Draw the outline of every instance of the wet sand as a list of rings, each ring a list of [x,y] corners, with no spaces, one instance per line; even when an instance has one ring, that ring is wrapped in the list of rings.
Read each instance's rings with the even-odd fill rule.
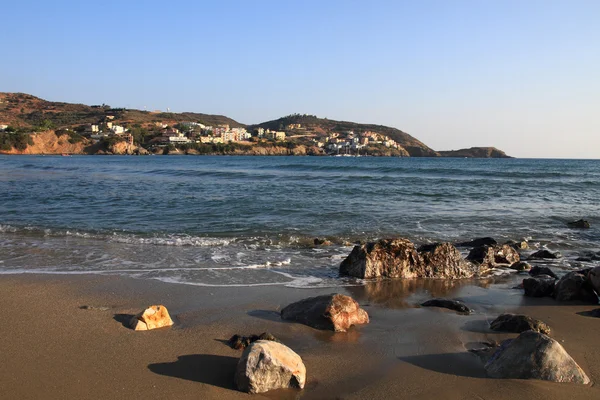
[[[293,289],[276,286],[225,288],[190,286],[110,276],[0,275],[0,299],[5,309],[0,331],[2,344],[0,378],[3,398],[38,399],[90,398],[101,399],[130,398],[231,399],[248,397],[233,387],[233,373],[241,352],[228,347],[224,342],[235,333],[249,334],[269,331],[302,356],[307,369],[307,387],[303,390],[278,390],[254,397],[280,399],[371,399],[375,398],[446,399],[598,399],[600,395],[596,382],[600,379],[600,351],[597,345],[600,319],[577,314],[599,307],[590,305],[557,303],[550,299],[527,299],[520,291],[511,289],[512,280],[491,285],[486,282],[410,281],[386,281],[365,286],[340,289]],[[553,330],[552,336],[560,342],[593,381],[592,385],[560,384],[538,381],[488,379],[479,358],[466,350],[486,341],[499,341],[517,335],[496,333],[486,327],[501,312],[520,312],[545,321]],[[323,332],[298,324],[280,321],[278,310],[295,300],[335,291],[351,295],[369,312],[371,323],[344,333]],[[173,327],[147,332],[135,332],[123,326],[128,317],[156,302],[166,305],[177,324]],[[476,310],[471,316],[460,315],[448,310],[415,307],[418,303],[433,296],[460,298]],[[110,309],[80,309],[85,305]]]

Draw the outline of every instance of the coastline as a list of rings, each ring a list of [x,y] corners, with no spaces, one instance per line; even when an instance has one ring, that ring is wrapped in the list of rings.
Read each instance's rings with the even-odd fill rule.
[[[247,397],[233,388],[233,371],[241,353],[222,343],[235,333],[248,334],[269,331],[302,356],[307,369],[307,387],[301,392],[290,390],[269,392],[256,398],[425,398],[440,397],[453,399],[476,398],[588,399],[600,397],[600,389],[594,383],[600,379],[600,352],[594,351],[599,320],[577,314],[597,307],[579,304],[557,303],[550,299],[529,299],[510,289],[511,282],[459,281],[385,281],[347,288],[298,289],[276,286],[222,288],[182,285],[114,276],[80,275],[7,275],[0,276],[0,297],[6,306],[5,322],[0,330],[0,338],[6,344],[0,375],[4,394],[9,398],[117,398],[121,397],[229,399]],[[552,336],[559,341],[594,382],[589,385],[561,384],[539,381],[486,379],[481,361],[466,350],[476,343],[517,336],[488,331],[486,322],[501,312],[520,312],[547,322],[553,330]],[[323,332],[298,324],[281,322],[277,311],[293,301],[334,291],[352,295],[369,312],[371,323],[343,333]],[[166,305],[176,322],[174,327],[148,332],[135,332],[122,326],[123,318],[157,302]],[[444,310],[414,307],[421,298],[440,295],[459,298],[475,307],[474,315],[463,316]],[[110,308],[106,311],[79,309],[84,305]]]

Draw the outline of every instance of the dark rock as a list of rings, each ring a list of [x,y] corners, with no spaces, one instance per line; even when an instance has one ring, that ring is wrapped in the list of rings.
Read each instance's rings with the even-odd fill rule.
[[[420,273],[420,277],[433,278],[447,278],[451,279],[460,278],[467,278],[473,276],[478,272],[478,268],[465,261],[458,250],[451,243],[435,243],[421,246],[417,251],[422,261],[423,268]]]
[[[525,250],[529,248],[527,241],[522,241],[518,242],[510,240],[505,243],[506,244],[510,246],[516,250]]]
[[[577,272],[570,272],[562,277],[556,284],[554,296],[556,300],[561,301],[577,300],[594,304],[598,304],[598,297],[594,291],[592,285],[585,276]]]
[[[315,238],[314,241],[314,245],[317,246],[328,246],[332,245],[332,242],[326,239],[319,238]]]
[[[417,251],[413,243],[406,239],[384,239],[374,243],[368,243],[364,245],[355,246],[349,256],[341,263],[339,272],[344,275],[348,275],[360,278],[380,278],[384,277],[395,278],[469,278],[478,273],[480,269],[464,260],[457,249],[450,243],[439,243],[423,246]]]
[[[531,278],[527,278],[523,280],[523,287],[525,296],[532,297],[550,297],[553,295],[555,287],[555,279],[550,277],[546,278],[542,278],[541,276]]]
[[[536,332],[530,330],[522,333],[515,339],[505,341],[498,349],[485,365],[485,369],[490,377],[494,378],[515,379],[537,379],[558,382],[565,382],[587,384],[591,382],[584,372],[557,341],[544,334]]]
[[[447,308],[456,311],[460,313],[469,313],[473,312],[465,304],[457,300],[445,299],[441,298],[432,299],[424,302],[420,306],[427,307],[434,307]]]
[[[590,223],[587,221],[583,219],[580,219],[580,220],[569,222],[567,224],[569,228],[588,229],[590,228]]]
[[[544,322],[537,320],[525,315],[517,314],[510,314],[502,314],[493,321],[491,322],[490,326],[491,330],[515,333],[521,333],[525,331],[532,330],[541,333],[550,334],[550,329]]]
[[[517,271],[522,272],[530,271],[531,267],[528,263],[523,261],[519,261],[512,264],[511,264],[510,268]]]
[[[533,266],[529,272],[530,275],[534,277],[541,275],[547,275],[553,277],[554,279],[558,279],[558,276],[549,268],[547,267]]]
[[[593,317],[600,318],[600,308],[592,310],[589,313],[589,315]]]
[[[280,341],[273,336],[273,335],[268,332],[265,332],[260,335],[256,335],[244,336],[236,334],[231,337],[228,341],[227,344],[231,347],[235,349],[244,349],[252,343],[258,340],[268,340],[278,342]]]
[[[536,252],[532,254],[527,258],[530,259],[557,259],[561,257],[560,253],[553,253],[545,249]]]
[[[490,237],[486,237],[482,238],[478,238],[470,241],[458,243],[456,246],[461,247],[474,247],[489,246],[493,246],[497,244],[496,240]]]
[[[497,266],[497,264],[512,264],[521,260],[517,251],[507,244],[499,246],[484,246],[473,248],[467,256],[467,260],[474,262],[486,268],[493,268]]]
[[[291,304],[281,310],[281,318],[287,320],[295,321],[312,327],[317,329],[328,330],[332,330],[336,332],[346,332],[352,325],[359,324],[365,324],[369,323],[369,318],[367,312],[360,308],[359,304],[351,297],[339,294],[332,294],[308,298]]]
[[[591,285],[597,294],[600,295],[600,266],[593,268],[588,272],[587,277]]]

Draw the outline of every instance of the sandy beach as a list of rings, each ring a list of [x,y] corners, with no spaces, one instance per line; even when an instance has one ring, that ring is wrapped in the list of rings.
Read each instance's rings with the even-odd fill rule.
[[[509,282],[486,287],[486,283],[430,281],[386,281],[337,291],[354,296],[370,314],[371,323],[343,333],[323,332],[303,325],[280,321],[278,310],[293,301],[320,294],[331,293],[333,289],[293,289],[277,286],[218,288],[181,285],[112,276],[3,275],[0,279],[0,294],[5,316],[0,331],[3,346],[0,381],[4,398],[37,399],[92,398],[99,399],[130,398],[182,398],[222,399],[245,398],[249,395],[234,390],[233,375],[241,351],[229,348],[224,342],[235,333],[248,334],[269,331],[302,356],[307,369],[307,384],[305,390],[281,390],[253,396],[258,398],[349,399],[395,398],[496,399],[520,398],[539,399],[600,399],[600,391],[595,383],[600,377],[600,354],[596,345],[599,319],[577,314],[595,308],[587,305],[557,303],[550,299],[525,299],[519,290],[508,290]],[[517,335],[495,333],[486,328],[489,321],[503,311],[524,313],[547,322],[553,330],[552,336],[559,341],[590,377],[591,385],[561,384],[539,381],[488,379],[478,357],[467,351],[479,342],[503,340]],[[121,323],[147,306],[160,302],[168,307],[176,323],[174,327],[146,332],[133,332]],[[466,317],[447,310],[415,307],[419,300],[433,296],[459,297],[475,309],[475,313]],[[85,305],[110,309],[81,309]]]

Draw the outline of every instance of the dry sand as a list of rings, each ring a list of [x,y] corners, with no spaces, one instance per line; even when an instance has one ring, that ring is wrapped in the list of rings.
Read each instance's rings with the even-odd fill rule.
[[[493,333],[487,329],[487,323],[501,312],[521,312],[547,322],[553,330],[552,336],[560,342],[595,383],[600,379],[600,351],[597,346],[600,319],[577,314],[595,308],[589,305],[559,304],[550,299],[527,299],[518,291],[509,289],[510,283],[492,286],[440,281],[387,281],[366,286],[336,290],[354,296],[370,314],[371,323],[345,333],[322,332],[300,324],[281,322],[277,311],[292,301],[320,294],[331,293],[332,289],[293,289],[280,287],[228,288],[197,287],[118,277],[91,276],[5,275],[0,277],[0,296],[4,316],[0,329],[1,351],[0,374],[1,397],[8,399],[115,399],[123,398],[166,399],[232,399],[249,397],[233,388],[233,373],[241,352],[228,347],[224,342],[235,333],[248,334],[269,331],[302,356],[307,368],[307,386],[303,391],[281,390],[253,397],[281,399],[403,399],[600,399],[600,391],[596,385],[559,384],[540,381],[486,379],[481,361],[467,350],[482,341],[499,340],[517,335]],[[173,327],[147,332],[134,332],[121,324],[127,317],[156,302],[166,305],[177,324]],[[421,301],[432,296],[459,297],[476,309],[474,315],[464,316],[446,310],[414,307]],[[80,309],[83,305],[110,308],[106,310]]]

